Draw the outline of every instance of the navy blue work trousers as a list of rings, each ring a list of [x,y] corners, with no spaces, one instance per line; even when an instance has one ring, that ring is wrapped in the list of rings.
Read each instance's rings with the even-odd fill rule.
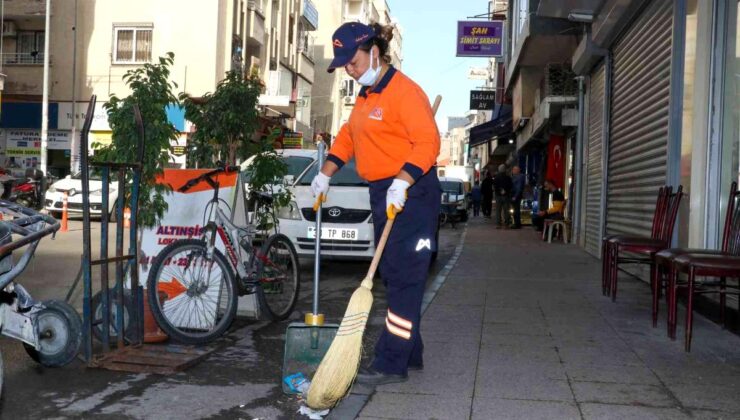
[[[420,331],[421,307],[432,254],[436,249],[436,232],[441,202],[441,189],[435,168],[433,168],[408,189],[408,197],[403,211],[397,215],[379,265],[379,272],[385,286],[388,304],[384,328],[376,345],[373,367],[380,372],[405,375],[409,366],[423,366],[423,345]],[[376,245],[380,239],[387,220],[386,211],[386,193],[394,179],[390,178],[370,183],[370,197]]]

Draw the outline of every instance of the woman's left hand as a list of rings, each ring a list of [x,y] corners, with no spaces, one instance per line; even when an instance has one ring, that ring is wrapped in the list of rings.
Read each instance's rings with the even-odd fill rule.
[[[407,190],[410,185],[408,181],[396,178],[388,189],[386,198],[387,214],[388,219],[394,219],[396,214],[403,210],[407,196]]]

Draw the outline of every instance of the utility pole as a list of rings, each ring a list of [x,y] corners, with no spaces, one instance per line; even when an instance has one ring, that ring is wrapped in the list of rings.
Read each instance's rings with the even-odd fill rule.
[[[43,93],[42,100],[42,119],[41,136],[40,159],[40,168],[44,175],[48,175],[47,170],[48,127],[48,104],[49,100],[48,96],[49,86],[49,43],[50,21],[50,10],[51,0],[46,0],[45,28],[44,41]]]
[[[72,77],[72,122],[70,148],[70,172],[74,174],[80,171],[79,165],[81,157],[80,154],[80,142],[77,138],[77,119],[76,96],[76,80],[77,76],[76,72],[77,46],[77,22],[78,0],[75,0],[74,4],[73,35]]]

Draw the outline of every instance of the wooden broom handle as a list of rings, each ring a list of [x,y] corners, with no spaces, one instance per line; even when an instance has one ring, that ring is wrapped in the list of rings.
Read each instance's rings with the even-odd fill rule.
[[[381,236],[381,238],[375,251],[370,267],[366,276],[362,283],[366,288],[372,289],[372,284],[378,265],[386,244],[395,219],[395,218],[387,221]],[[432,107],[433,114],[435,117],[442,99],[441,95],[437,95]]]

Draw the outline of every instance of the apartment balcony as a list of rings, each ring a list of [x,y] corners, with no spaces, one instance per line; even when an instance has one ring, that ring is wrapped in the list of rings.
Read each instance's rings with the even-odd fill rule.
[[[46,9],[44,0],[3,0],[5,18],[15,18],[44,17]]]
[[[43,92],[43,66],[37,65],[8,65],[3,68],[2,72],[6,75],[3,93],[14,95],[41,95]]]
[[[37,53],[3,53],[1,57],[3,65],[22,66],[42,66],[44,62],[44,53],[41,52]]]
[[[535,108],[530,117],[520,118],[516,125],[524,124],[518,135],[518,148],[523,147],[543,130],[548,123],[558,118],[561,126],[573,126],[577,124],[576,112],[578,101],[578,85],[569,63],[546,64],[544,77],[534,95]]]
[[[549,63],[570,60],[577,46],[577,39],[574,35],[579,29],[579,24],[562,19],[540,17],[531,13],[522,24],[522,28],[516,37],[516,43],[511,46],[512,50],[510,59],[507,63],[506,86],[507,92],[512,88],[521,68],[528,67],[542,67]]]
[[[263,10],[261,8],[261,2],[252,0],[248,2],[248,23],[249,27],[247,41],[250,46],[257,47],[261,47],[265,44],[266,30],[265,15]]]

